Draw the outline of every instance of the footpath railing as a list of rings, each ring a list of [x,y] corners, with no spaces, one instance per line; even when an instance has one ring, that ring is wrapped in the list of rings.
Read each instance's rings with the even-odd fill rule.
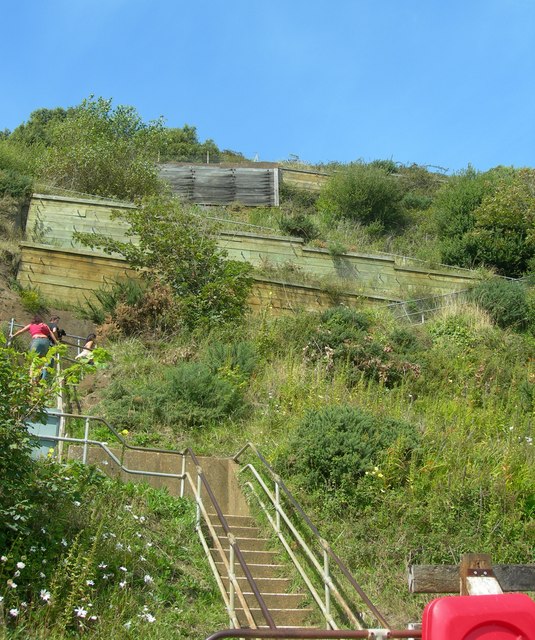
[[[344,590],[347,586],[352,590],[374,619],[386,628],[389,626],[383,614],[378,610],[339,557],[334,552],[280,478],[255,446],[249,442],[233,457],[237,463],[249,449],[261,464],[262,470],[273,484],[273,491],[269,488],[262,475],[252,463],[245,464],[239,472],[244,475],[249,474],[252,478],[245,483],[259,504],[274,532],[280,541],[323,615],[328,628],[336,630],[338,626],[333,616],[334,610],[333,599],[351,624],[362,630],[365,625],[363,614],[350,604]],[[292,521],[292,515],[297,516],[300,522],[309,533],[312,541],[308,543],[299,529],[304,527]],[[297,547],[301,552],[301,559],[294,550]],[[344,578],[345,584],[342,588],[340,577]]]
[[[240,566],[267,626],[271,629],[277,629],[272,616],[265,602],[212,489],[194,452],[189,448],[182,451],[133,446],[128,444],[120,433],[103,418],[92,416],[49,411],[60,418],[65,426],[65,435],[46,435],[46,441],[80,445],[82,449],[81,461],[85,464],[89,462],[89,452],[91,447],[99,448],[124,474],[148,477],[176,479],[180,481],[180,495],[184,496],[188,488],[196,503],[196,530],[209,562],[223,599],[233,628],[240,628],[236,611],[237,605],[242,609],[248,624],[255,630],[258,626],[251,611],[254,605],[249,604],[237,578],[236,569]],[[180,470],[179,474],[128,468],[123,461],[127,450],[149,453],[176,455]],[[116,452],[109,442],[89,437],[92,422],[105,427],[116,440],[120,451]],[[224,549],[208,511],[203,492],[208,498],[208,503],[215,512],[229,544],[228,553]],[[229,579],[229,587],[228,592],[218,571],[205,532],[205,528],[209,532],[212,544],[224,566]],[[84,437],[75,437],[68,435],[69,421],[83,422]],[[189,459],[195,468],[195,479],[185,470]]]

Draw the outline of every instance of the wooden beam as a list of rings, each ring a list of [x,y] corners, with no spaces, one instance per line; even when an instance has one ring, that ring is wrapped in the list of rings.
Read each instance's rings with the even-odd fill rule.
[[[489,554],[485,554],[468,553],[462,555],[460,569],[460,595],[491,595],[504,593],[494,574],[491,557]]]
[[[414,593],[459,593],[460,569],[459,565],[410,565],[408,573],[409,592]],[[495,564],[492,569],[504,592],[518,592],[535,591],[535,565],[507,564]]]

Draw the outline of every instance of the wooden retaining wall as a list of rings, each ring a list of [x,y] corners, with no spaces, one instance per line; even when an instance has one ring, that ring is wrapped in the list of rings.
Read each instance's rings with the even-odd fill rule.
[[[92,297],[92,293],[97,289],[111,284],[118,279],[128,277],[139,278],[139,273],[129,268],[124,259],[104,256],[85,250],[53,247],[31,243],[21,243],[22,254],[21,265],[18,276],[18,283],[25,287],[37,287],[48,299],[74,305],[81,304]],[[275,316],[290,313],[300,310],[320,311],[340,303],[355,307],[365,304],[385,302],[391,300],[385,297],[361,296],[355,294],[340,292],[327,292],[318,287],[294,284],[256,277],[250,297],[249,303],[254,313],[268,308]]]
[[[445,294],[465,289],[474,284],[478,277],[474,273],[464,270],[447,269],[441,270],[426,268],[407,259],[398,260],[391,256],[350,253],[334,256],[325,249],[307,247],[301,238],[268,236],[245,232],[222,232],[219,236],[219,246],[227,251],[230,258],[246,261],[255,266],[267,279],[308,285],[318,288],[338,289],[351,293],[394,300],[411,298],[415,296]],[[27,239],[30,243],[87,251],[73,240],[73,231],[102,233],[113,238],[124,240],[126,227],[123,221],[110,218],[114,209],[132,208],[131,204],[94,200],[85,200],[54,196],[35,195],[31,201],[27,223]]]
[[[159,176],[170,185],[173,192],[186,201],[200,204],[223,205],[238,202],[251,207],[259,206],[272,207],[279,207],[279,170],[275,168],[245,167],[225,167],[218,165],[201,164],[197,165],[185,165],[178,163],[167,163],[159,166]]]

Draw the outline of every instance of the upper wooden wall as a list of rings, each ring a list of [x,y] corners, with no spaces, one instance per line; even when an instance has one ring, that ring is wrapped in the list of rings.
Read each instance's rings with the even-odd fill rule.
[[[333,289],[333,285],[345,291],[397,300],[425,294],[445,294],[461,290],[473,285],[477,278],[474,273],[464,270],[426,268],[419,263],[405,259],[400,261],[390,256],[349,253],[333,256],[327,250],[305,246],[303,240],[298,238],[267,236],[243,232],[221,232],[218,240],[220,247],[226,249],[230,258],[249,262],[260,269],[269,278],[275,280],[290,280]],[[124,240],[125,223],[120,220],[111,220],[112,209],[130,208],[134,205],[87,200],[79,200],[56,196],[35,195],[32,199],[27,220],[27,238],[28,242],[87,251],[73,240],[73,231],[99,232],[114,238]]]
[[[307,191],[319,192],[328,179],[330,174],[320,172],[316,172],[308,170],[301,170],[285,168],[280,168],[281,181],[285,184],[297,187]]]
[[[223,167],[216,165],[195,165],[165,164],[159,166],[159,174],[162,179],[169,183],[173,192],[186,201],[202,204],[223,205],[238,202],[248,206],[279,206],[279,173],[277,168]]]

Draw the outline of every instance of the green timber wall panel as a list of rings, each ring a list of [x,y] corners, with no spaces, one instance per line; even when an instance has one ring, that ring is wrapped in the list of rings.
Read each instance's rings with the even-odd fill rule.
[[[324,249],[306,247],[300,238],[268,236],[245,232],[221,232],[218,241],[219,246],[227,251],[229,258],[246,261],[264,271],[267,277],[273,280],[286,279],[282,272],[294,272],[296,281],[302,273],[302,280],[319,286],[334,283],[342,289],[359,294],[387,296],[392,299],[407,298],[413,296],[445,294],[465,289],[473,285],[478,279],[475,273],[463,270],[446,269],[442,271],[415,266],[410,259],[387,256],[351,253],[334,256]],[[113,209],[133,208],[129,204],[106,201],[80,200],[55,196],[36,195],[31,200],[27,225],[27,237],[30,242],[87,251],[72,238],[74,231],[96,232],[121,240],[125,239],[126,226],[124,222],[110,219]],[[105,255],[94,251],[93,255]]]
[[[45,245],[22,243],[21,248],[22,253],[21,268],[18,275],[18,282],[23,286],[38,287],[47,298],[71,304],[83,303],[86,299],[90,298],[93,291],[122,277],[139,277],[139,273],[128,268],[125,260],[96,255],[86,251],[58,248]],[[386,297],[360,296],[355,294],[340,292],[335,299],[321,288],[258,278],[254,284],[249,301],[253,312],[268,308],[275,315],[294,312],[300,309],[318,311],[342,303],[355,307],[364,304],[393,301]]]

